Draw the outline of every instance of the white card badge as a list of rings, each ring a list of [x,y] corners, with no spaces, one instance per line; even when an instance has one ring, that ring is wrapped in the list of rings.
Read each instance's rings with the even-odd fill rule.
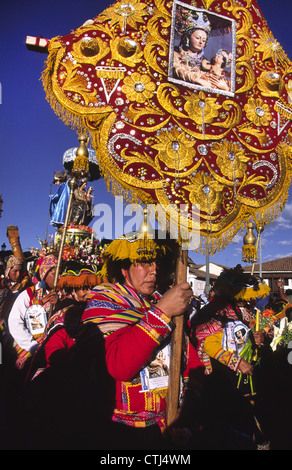
[[[46,312],[44,308],[40,305],[36,304],[37,305],[33,305],[27,309],[26,314],[26,321],[27,327],[29,331],[33,336],[38,335],[43,333],[45,329],[47,321]]]

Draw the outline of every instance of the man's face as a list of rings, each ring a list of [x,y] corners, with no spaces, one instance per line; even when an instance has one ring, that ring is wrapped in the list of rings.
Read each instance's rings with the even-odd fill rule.
[[[9,277],[12,282],[17,282],[20,278],[20,277],[22,270],[22,266],[18,265],[15,266],[11,268],[9,273]]]
[[[46,283],[48,288],[51,289],[54,287],[54,282],[57,268],[55,267],[51,269],[50,269],[46,276],[44,280],[45,280]]]
[[[83,288],[79,289],[74,289],[73,293],[74,297],[78,302],[82,302],[86,301],[90,292],[90,289],[88,288]]]
[[[150,262],[136,263],[130,266],[129,270],[122,270],[123,275],[124,275],[126,280],[125,284],[131,286],[140,294],[145,296],[150,295],[155,291],[156,285],[157,265],[155,261]]]

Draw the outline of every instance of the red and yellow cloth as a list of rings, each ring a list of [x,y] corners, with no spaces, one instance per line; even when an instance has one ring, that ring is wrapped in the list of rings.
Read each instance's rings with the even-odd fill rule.
[[[92,292],[91,299],[82,317],[83,323],[94,322],[103,333],[105,338],[106,360],[109,373],[116,379],[116,408],[113,414],[113,420],[130,426],[143,427],[157,423],[163,429],[166,424],[166,403],[165,390],[159,390],[142,392],[141,380],[139,374],[143,367],[152,360],[160,346],[167,341],[173,329],[173,325],[170,319],[154,305],[151,304],[151,300],[140,297],[133,288],[118,284],[105,284],[96,287]],[[185,351],[187,364],[184,374],[186,378],[189,369],[202,366],[195,350],[189,344]]]

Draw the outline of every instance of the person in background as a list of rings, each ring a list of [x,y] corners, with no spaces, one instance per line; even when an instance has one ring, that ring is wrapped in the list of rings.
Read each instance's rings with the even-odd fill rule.
[[[10,402],[14,404],[13,400],[19,388],[19,384],[14,365],[17,358],[15,350],[13,347],[13,339],[8,328],[8,320],[11,309],[18,296],[32,283],[24,268],[24,261],[11,254],[3,266],[3,273],[0,280],[0,371],[0,400],[3,405],[0,416],[0,433],[3,439],[7,432],[7,423],[11,418],[11,414],[9,406]]]
[[[47,317],[51,310],[51,306],[55,305],[58,300],[58,294],[53,290],[57,265],[57,258],[53,255],[49,255],[42,258],[38,267],[39,278],[40,280],[36,285],[29,287],[19,294],[11,310],[8,320],[8,325],[9,331],[14,341],[13,345],[17,354],[17,358],[15,365],[17,369],[22,369],[27,361],[37,349],[44,330],[41,332],[39,328],[37,335],[33,335],[33,329],[29,327],[29,321],[27,314],[29,307],[36,306],[42,307],[43,311],[39,310],[43,316],[43,327],[45,327]]]
[[[279,294],[280,298],[283,303],[283,308],[285,308],[286,315],[288,319],[289,323],[292,319],[292,290],[290,289],[284,290],[284,280],[280,278],[277,282],[277,288],[278,286]]]
[[[24,261],[13,255],[11,255],[8,259],[6,263],[4,274],[0,281],[0,340],[3,347],[3,353],[5,357],[4,361],[7,362],[12,352],[11,343],[11,336],[8,329],[8,318],[12,307],[18,295],[30,285],[33,285],[28,275],[24,269]],[[8,355],[6,358],[6,352]]]
[[[24,389],[16,409],[16,419],[19,427],[26,425],[26,433],[17,440],[17,448],[38,450],[91,449],[105,449],[108,438],[114,399],[114,384],[106,369],[104,354],[104,337],[95,324],[81,324],[80,319],[87,302],[87,297],[91,289],[99,283],[96,269],[77,260],[67,262],[63,269],[56,289],[60,296],[55,306],[53,315],[48,320],[45,331],[39,346],[34,354],[26,377]]]
[[[54,314],[48,321],[42,345],[45,352],[46,362],[46,366],[49,366],[60,357],[64,358],[69,348],[75,344],[75,337],[78,333],[80,325],[81,315],[87,304],[87,300],[91,289],[98,284],[98,279],[97,274],[92,266],[82,264],[78,261],[68,261],[61,275],[57,286],[57,290],[62,292],[61,300],[56,305]]]
[[[24,269],[24,261],[20,259],[13,255],[11,255],[7,260],[3,278],[0,281],[0,322],[7,321],[8,315],[11,308],[16,298],[31,282],[27,274]]]
[[[265,334],[261,331],[251,332],[250,325],[253,318],[253,309],[258,299],[269,299],[270,289],[265,283],[243,271],[239,265],[232,269],[226,269],[218,277],[214,286],[215,294],[212,301],[202,308],[192,325],[192,340],[205,367],[207,396],[210,394],[209,405],[205,415],[210,421],[206,421],[205,430],[212,429],[212,433],[208,437],[208,445],[219,445],[219,448],[225,449],[228,445],[235,449],[235,446],[247,446],[242,448],[251,449],[269,445],[257,424],[257,420],[254,415],[254,407],[247,398],[251,397],[253,387],[249,387],[250,379],[255,373],[253,360],[255,353],[249,358],[240,355],[249,337],[254,347],[260,348],[265,343]],[[238,384],[239,376],[245,378],[241,380],[240,390]],[[216,399],[220,401],[221,406],[216,408]],[[213,396],[216,389],[216,398]]]

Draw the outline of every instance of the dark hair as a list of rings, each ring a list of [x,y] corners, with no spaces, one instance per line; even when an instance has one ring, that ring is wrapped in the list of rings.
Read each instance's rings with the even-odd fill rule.
[[[130,267],[132,263],[129,259],[117,260],[113,260],[112,258],[108,257],[106,261],[107,273],[107,278],[109,282],[113,283],[117,282],[118,283],[123,283],[124,281],[124,277],[122,273],[122,269],[124,269],[128,270]]]

